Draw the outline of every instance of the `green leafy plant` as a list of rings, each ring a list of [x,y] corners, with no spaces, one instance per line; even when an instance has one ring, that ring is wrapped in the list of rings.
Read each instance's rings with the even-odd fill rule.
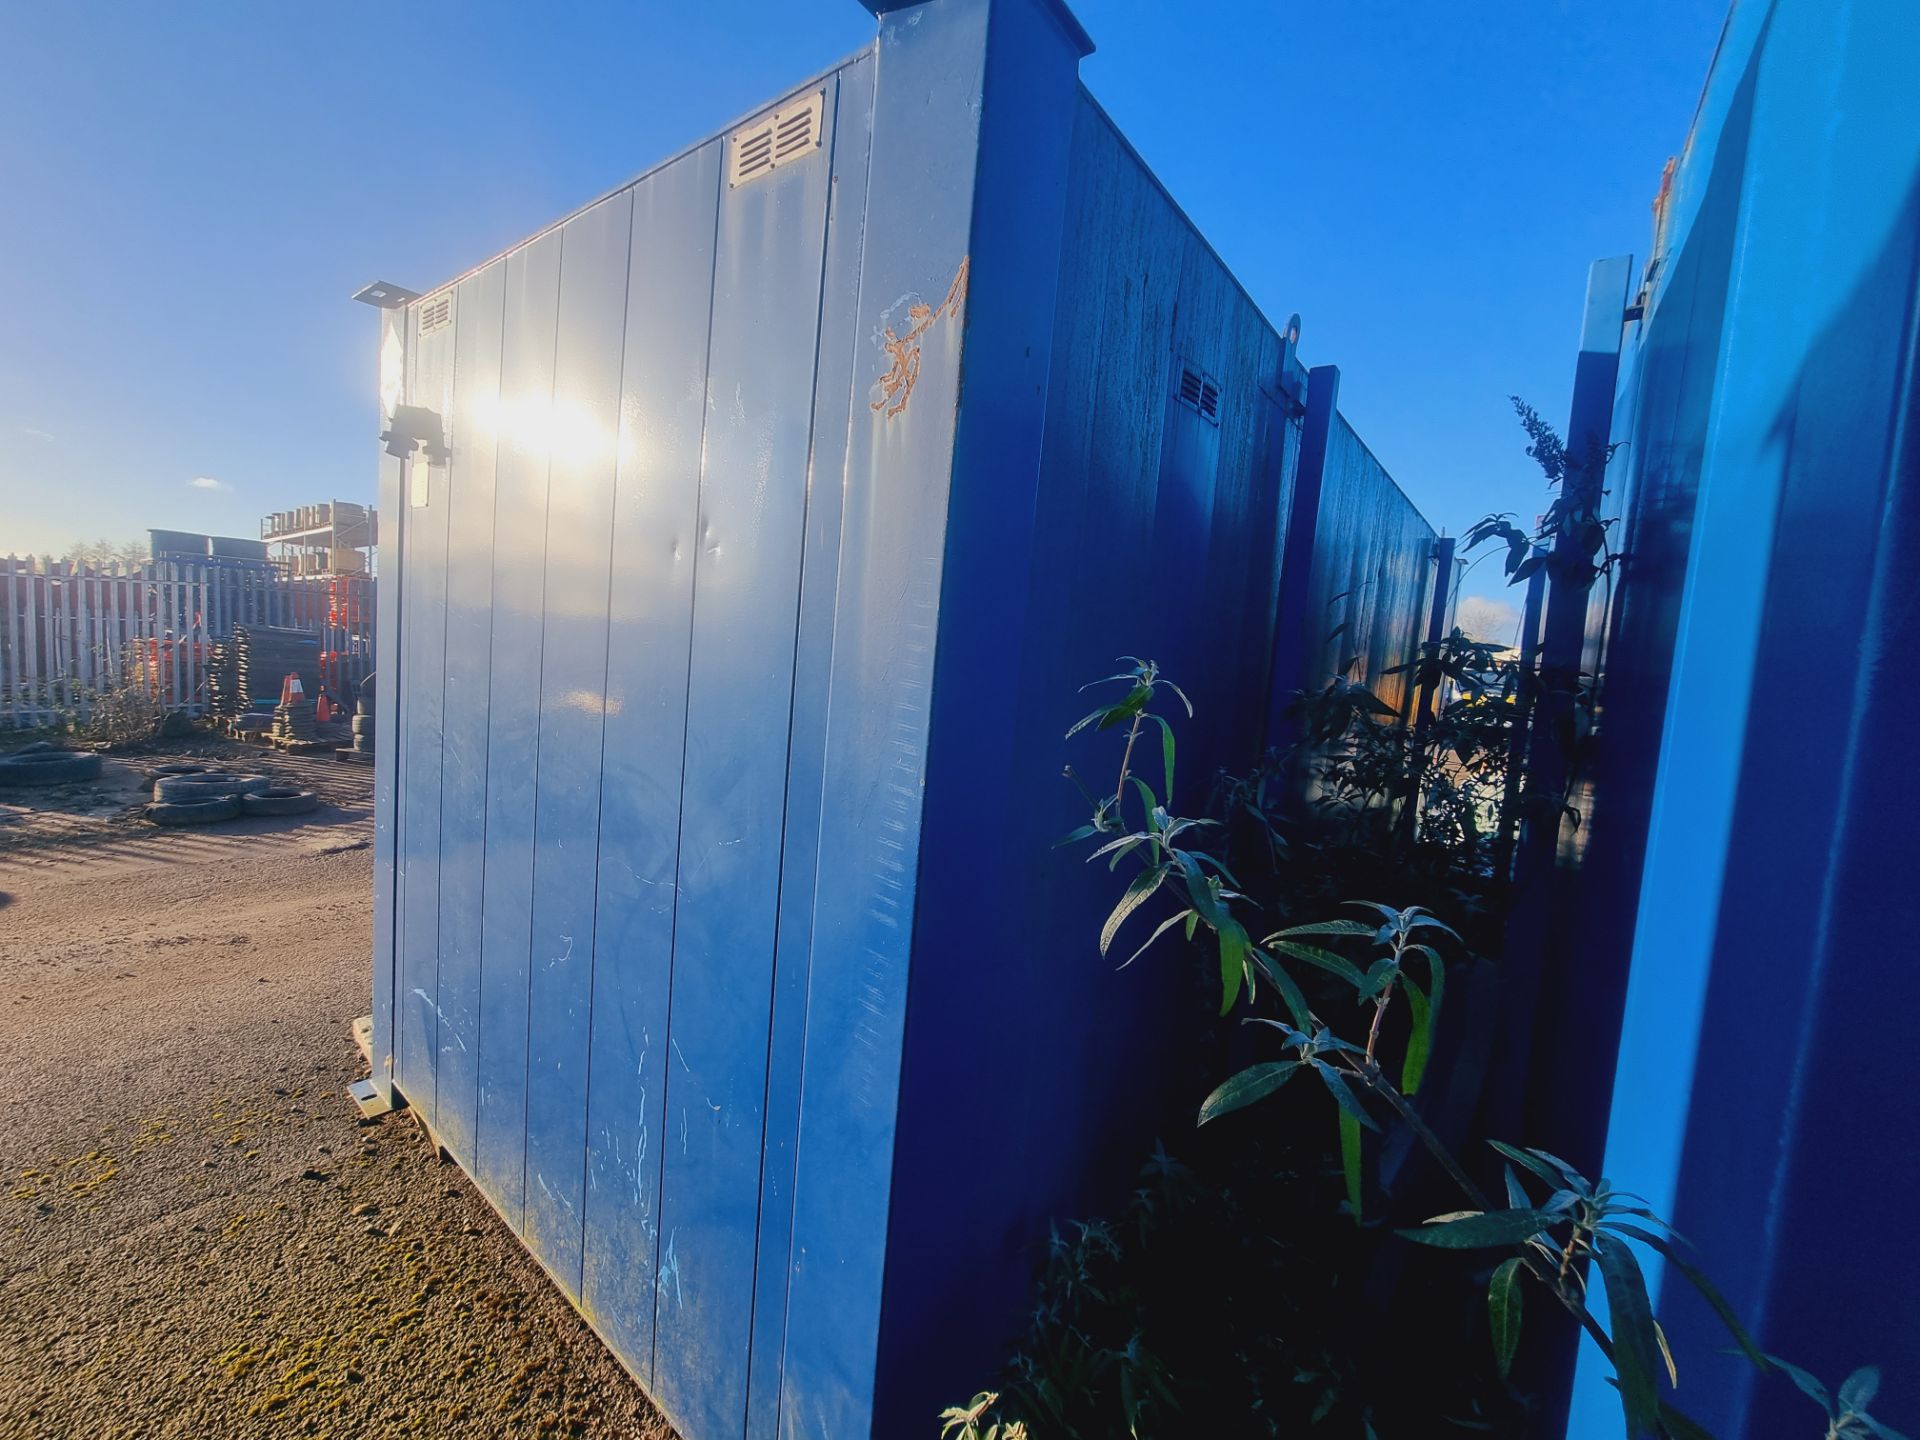
[[[1529,1295],[1542,1296],[1579,1326],[1613,1368],[1627,1440],[1702,1440],[1708,1433],[1668,1399],[1681,1368],[1651,1303],[1639,1255],[1653,1252],[1706,1298],[1750,1364],[1787,1375],[1826,1410],[1828,1440],[1904,1440],[1868,1413],[1879,1373],[1863,1369],[1831,1394],[1807,1373],[1762,1353],[1671,1226],[1638,1197],[1542,1149],[1489,1140],[1502,1200],[1493,1199],[1424,1114],[1451,967],[1480,966],[1467,939],[1431,905],[1342,899],[1312,919],[1303,898],[1321,890],[1324,864],[1461,896],[1469,915],[1476,872],[1446,845],[1434,867],[1308,834],[1281,815],[1287,760],[1271,756],[1253,777],[1217,777],[1214,816],[1186,818],[1171,811],[1178,744],[1173,724],[1154,707],[1163,691],[1193,709],[1154,662],[1128,658],[1127,669],[1096,684],[1125,684],[1122,697],[1085,715],[1069,733],[1117,731],[1123,740],[1115,784],[1096,795],[1068,768],[1091,809],[1088,821],[1058,843],[1089,845],[1088,859],[1137,866],[1099,931],[1099,953],[1110,956],[1125,927],[1153,925],[1120,968],[1159,944],[1204,944],[1210,989],[1216,963],[1222,1017],[1244,1002],[1254,1057],[1206,1093],[1184,1150],[1200,1168],[1159,1147],[1120,1216],[1056,1228],[1041,1273],[1037,1300],[1003,1392],[982,1392],[941,1419],[968,1437],[1070,1440],[1117,1434],[1288,1434],[1326,1424],[1373,1438],[1378,1404],[1391,1393],[1397,1426],[1530,1434],[1526,1400],[1508,1385],[1523,1344]],[[1432,1311],[1410,1323],[1418,1361],[1385,1343],[1367,1280],[1405,1241],[1437,1254],[1479,1309],[1485,1360],[1473,1363]],[[1335,686],[1313,698],[1307,736],[1342,736],[1382,718],[1357,687]],[[1298,1118],[1320,1104],[1331,1108],[1338,1142],[1324,1148],[1302,1141]],[[1235,835],[1250,837],[1261,885],[1250,893],[1228,866]],[[1158,730],[1161,792],[1138,773],[1141,737]],[[1465,1202],[1419,1224],[1386,1217],[1420,1215],[1441,1186]],[[1479,675],[1476,655],[1476,680],[1456,682],[1474,699],[1510,681]],[[1444,1286],[1422,1285],[1419,1305],[1444,1307]],[[1259,1105],[1272,1122],[1217,1123]],[[1587,1301],[1595,1282],[1606,1298],[1604,1320]],[[1261,1013],[1263,991],[1277,997],[1277,1013]],[[1345,1204],[1325,1204],[1335,1176]],[[1253,926],[1263,908],[1284,923]]]
[[[1786,1375],[1805,1394],[1820,1405],[1828,1420],[1825,1440],[1907,1440],[1904,1436],[1870,1414],[1866,1408],[1878,1394],[1881,1379],[1878,1367],[1870,1366],[1855,1370],[1832,1393],[1810,1372],[1769,1354],[1765,1360]]]
[[[1619,445],[1594,442],[1576,451],[1565,443],[1551,424],[1518,395],[1509,397],[1529,441],[1527,453],[1538,464],[1555,495],[1532,536],[1513,523],[1516,517],[1511,512],[1486,515],[1467,530],[1466,550],[1496,540],[1505,545],[1504,569],[1510,584],[1523,583],[1544,567],[1583,590],[1614,568],[1620,556],[1609,547],[1609,533],[1616,521],[1602,514],[1605,469]]]
[[[1245,928],[1231,913],[1231,903],[1243,899],[1224,863],[1211,854],[1177,842],[1221,825],[1217,820],[1178,817],[1132,766],[1136,745],[1146,724],[1160,729],[1164,793],[1170,798],[1176,776],[1176,741],[1171,722],[1151,708],[1162,687],[1178,698],[1191,717],[1192,703],[1151,661],[1122,657],[1128,669],[1082,688],[1118,682],[1129,687],[1120,699],[1084,715],[1067,733],[1068,739],[1090,727],[1097,732],[1125,725],[1125,741],[1113,794],[1096,797],[1081,783],[1082,792],[1093,807],[1091,819],[1058,842],[1062,846],[1092,839],[1101,841],[1088,860],[1107,858],[1110,871],[1131,857],[1141,865],[1106,919],[1100,933],[1100,954],[1108,955],[1123,925],[1166,885],[1184,899],[1184,904],[1155,928],[1122,965],[1130,964],[1175,926],[1183,926],[1189,941],[1203,924],[1216,940],[1221,981],[1221,1015],[1230,1013],[1248,974],[1251,946]],[[1070,766],[1067,776],[1080,783]]]
[[[969,1405],[950,1407],[942,1412],[941,1440],[1029,1440],[1029,1431],[1020,1421],[1003,1422],[995,1408],[1000,1396],[994,1392],[982,1392],[975,1395]]]

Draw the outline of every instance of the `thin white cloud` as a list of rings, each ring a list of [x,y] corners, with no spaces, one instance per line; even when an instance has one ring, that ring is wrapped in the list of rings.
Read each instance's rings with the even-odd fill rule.
[[[26,437],[46,442],[53,442],[56,438],[52,433],[36,427],[23,425],[19,427],[20,433]]]
[[[205,491],[216,491],[220,492],[231,491],[232,486],[216,478],[207,476],[197,476],[188,482],[190,488]]]

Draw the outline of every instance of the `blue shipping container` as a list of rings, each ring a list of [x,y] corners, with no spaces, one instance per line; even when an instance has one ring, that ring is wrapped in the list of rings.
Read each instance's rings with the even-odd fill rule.
[[[1325,645],[1275,646],[1342,621],[1282,610],[1283,573],[1372,574],[1349,617],[1366,676],[1407,658],[1431,582],[1432,533],[1332,408],[1332,369],[1314,372],[1327,472],[1299,485],[1310,384],[1302,366],[1077,82],[1086,36],[1057,0],[933,0],[882,14],[874,45],[461,279],[383,314],[380,391],[388,423],[427,442],[382,460],[381,513],[399,523],[379,580],[375,1080],[413,1106],[687,1437],[914,1435],[994,1368],[1050,1220],[1112,1203],[1160,1122],[1175,966],[1115,978],[1094,950],[1104,879],[1050,850],[1078,803],[1057,778],[1080,685],[1127,651],[1160,658],[1200,707],[1182,738],[1182,802],[1197,809],[1214,766],[1257,759],[1279,696],[1325,679]]]

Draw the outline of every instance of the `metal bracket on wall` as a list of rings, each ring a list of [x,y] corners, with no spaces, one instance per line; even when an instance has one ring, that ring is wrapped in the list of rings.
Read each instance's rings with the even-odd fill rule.
[[[387,1114],[400,1107],[397,1095],[392,1100],[375,1085],[370,1076],[349,1083],[347,1090],[364,1118],[372,1119]],[[373,1067],[372,1016],[361,1016],[354,1019],[351,1028],[354,1039],[369,1067]]]

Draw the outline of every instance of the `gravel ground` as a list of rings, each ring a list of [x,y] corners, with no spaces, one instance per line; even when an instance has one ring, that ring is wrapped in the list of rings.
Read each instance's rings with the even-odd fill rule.
[[[370,773],[324,760],[275,760],[274,770],[322,789],[331,803],[298,820],[255,820],[183,833],[155,831],[129,812],[141,789],[138,771],[114,761],[100,784],[68,793],[0,792],[0,1075],[11,1108],[1,1131],[0,1436],[11,1437],[509,1436],[549,1434],[672,1440],[671,1431],[454,1165],[441,1164],[405,1113],[362,1124],[345,1086],[366,1069],[350,1036],[350,1018],[366,1011],[371,927]]]

